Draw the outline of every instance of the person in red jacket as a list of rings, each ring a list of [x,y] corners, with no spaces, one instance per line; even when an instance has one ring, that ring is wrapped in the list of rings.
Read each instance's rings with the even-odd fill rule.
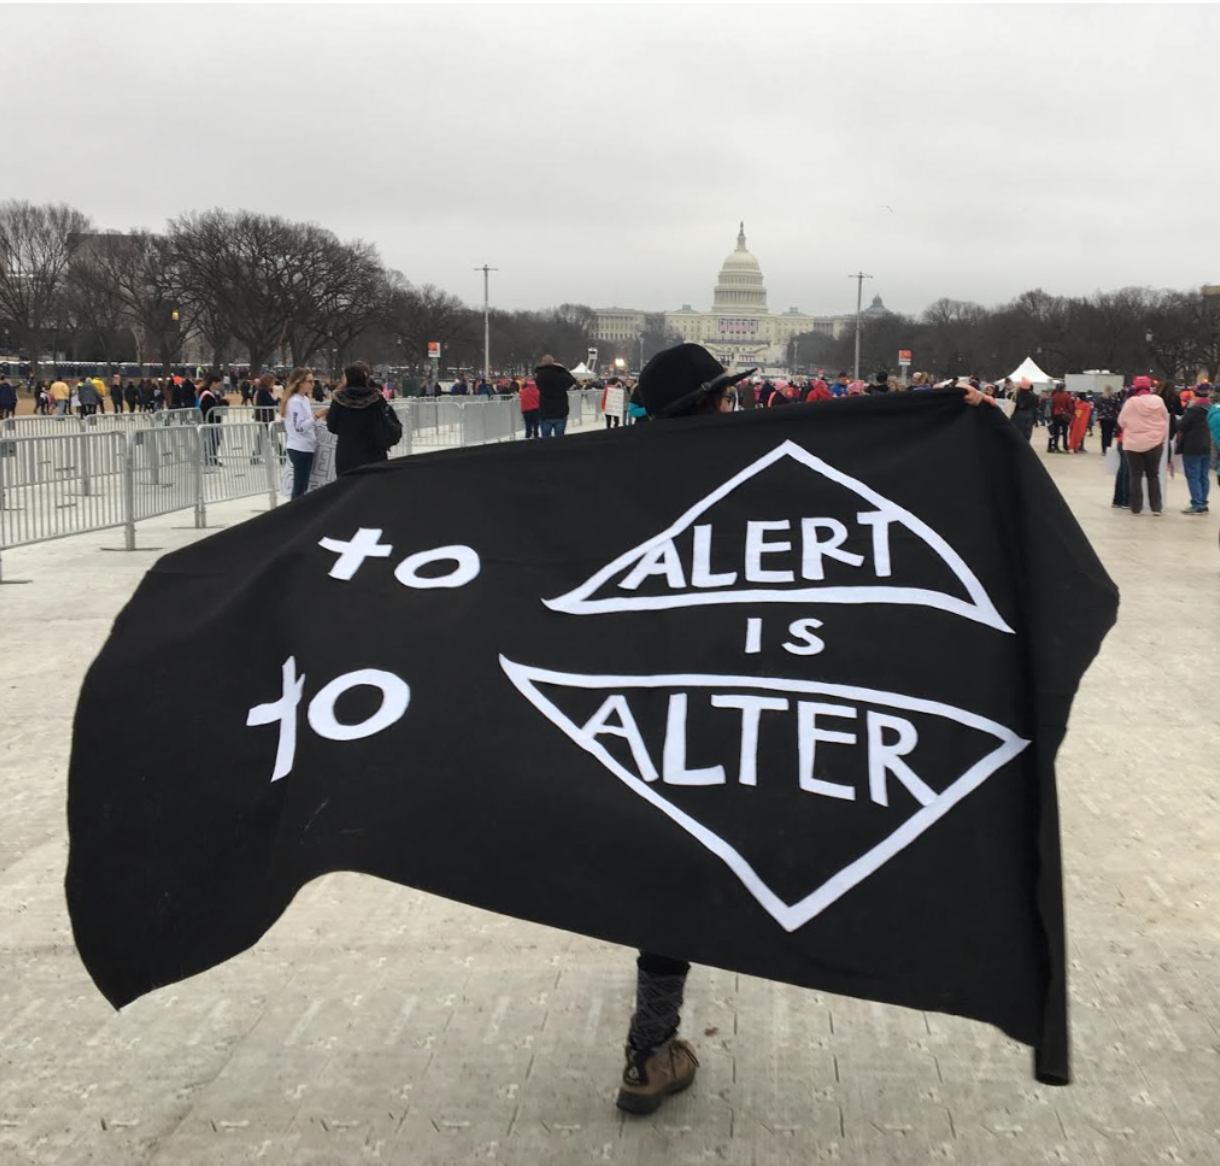
[[[823,379],[815,379],[806,392],[803,399],[806,402],[814,401],[831,400],[835,397]]]
[[[1068,452],[1068,435],[1069,427],[1074,416],[1076,403],[1071,394],[1066,391],[1062,384],[1058,384],[1051,397],[1051,419],[1047,452]]]
[[[536,438],[540,436],[540,425],[539,421],[540,399],[539,391],[535,382],[532,378],[527,378],[521,390],[519,398],[520,407],[525,426],[525,435],[527,439],[532,437]]]

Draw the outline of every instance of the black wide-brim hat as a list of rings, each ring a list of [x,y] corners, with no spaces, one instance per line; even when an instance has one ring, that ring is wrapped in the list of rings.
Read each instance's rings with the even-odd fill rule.
[[[656,354],[644,367],[639,378],[640,399],[651,418],[660,419],[693,414],[707,400],[749,376],[757,370],[752,368],[739,373],[728,373],[707,349],[695,343],[684,343]]]

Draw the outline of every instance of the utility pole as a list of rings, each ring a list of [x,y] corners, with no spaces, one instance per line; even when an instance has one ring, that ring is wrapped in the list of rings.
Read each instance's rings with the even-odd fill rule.
[[[500,270],[486,265],[473,269],[484,273],[484,359],[483,378],[490,382],[490,363],[489,350],[490,346],[489,313],[489,276],[491,272]]]
[[[853,379],[859,381],[861,335],[862,307],[862,284],[864,279],[873,278],[871,275],[861,272],[850,274],[848,278],[855,279],[858,284],[858,290],[855,335],[855,347]]]

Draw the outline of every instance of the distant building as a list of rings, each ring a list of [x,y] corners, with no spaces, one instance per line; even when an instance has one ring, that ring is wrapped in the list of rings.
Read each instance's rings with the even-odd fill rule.
[[[862,316],[866,319],[874,319],[892,314],[884,305],[880,295],[876,295],[868,308],[863,309]]]
[[[705,345],[726,367],[786,364],[788,342],[795,336],[808,333],[820,333],[837,338],[854,324],[854,316],[812,316],[793,306],[778,315],[768,312],[766,287],[758,260],[747,248],[743,222],[740,228],[735,250],[725,259],[714,289],[711,311],[699,312],[689,304],[663,314],[665,330],[687,341]],[[595,327],[598,340],[621,344],[639,339],[650,313],[632,309],[608,308],[596,310]],[[878,296],[874,303],[883,315],[886,311]]]
[[[595,324],[596,339],[600,341],[623,344],[632,343],[646,330],[646,312],[629,309],[613,308],[597,309]]]

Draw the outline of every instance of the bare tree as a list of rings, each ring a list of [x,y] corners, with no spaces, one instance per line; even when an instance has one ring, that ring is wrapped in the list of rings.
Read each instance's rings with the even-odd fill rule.
[[[63,289],[72,257],[81,240],[91,229],[90,220],[76,209],[63,204],[39,206],[20,201],[0,203],[0,307],[27,354],[37,376],[46,329]]]
[[[180,273],[182,294],[197,315],[210,321],[208,329],[215,338],[223,328],[244,345],[253,374],[259,372],[275,350],[284,347],[292,303],[290,292],[294,279],[303,278],[297,265],[299,255],[291,224],[278,217],[240,211],[232,213],[218,210],[183,215],[168,224]]]
[[[105,234],[94,236],[86,249],[89,267],[106,286],[107,292],[118,300],[126,324],[134,335],[139,363],[158,359],[168,375],[171,366],[181,360],[183,343],[190,328],[187,306],[181,291],[175,251],[167,238],[143,230],[127,234]]]
[[[405,363],[413,366],[426,360],[427,344],[432,341],[440,342],[447,364],[450,346],[474,339],[475,314],[457,297],[430,284],[415,288],[397,271],[390,273],[383,302],[382,325],[400,342]],[[505,352],[504,339],[498,327],[506,313],[492,312],[492,323],[496,326],[494,351]]]
[[[342,243],[332,233],[305,224],[298,232],[299,260],[304,278],[292,282],[289,289],[290,300],[286,336],[295,364],[309,364],[316,353],[327,348],[339,353],[349,353],[355,341],[383,316],[386,291],[385,275],[375,247],[364,242]]]

